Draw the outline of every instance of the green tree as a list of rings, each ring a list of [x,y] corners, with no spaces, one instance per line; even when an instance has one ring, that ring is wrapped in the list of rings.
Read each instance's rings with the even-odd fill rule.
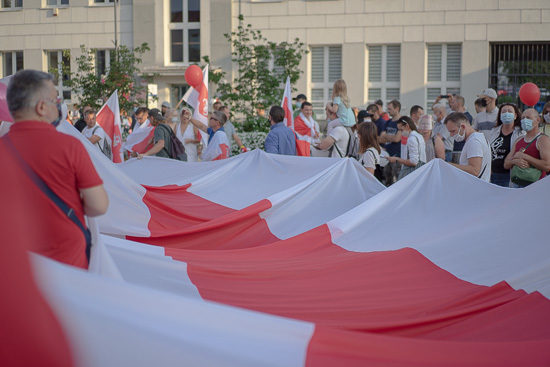
[[[71,88],[81,105],[89,105],[97,109],[105,102],[114,91],[118,90],[120,108],[127,111],[132,111],[133,107],[146,104],[145,87],[137,81],[141,78],[149,79],[153,76],[141,74],[139,66],[142,62],[141,58],[144,53],[150,50],[146,42],[133,49],[121,45],[116,50],[111,50],[110,64],[105,76],[97,73],[95,60],[97,49],[89,49],[81,45],[81,55],[76,58],[77,71],[73,72],[62,66],[62,72],[64,76],[64,84]],[[51,69],[52,74],[58,74],[57,69]]]
[[[295,83],[303,72],[299,67],[303,55],[307,52],[304,45],[297,37],[293,43],[268,41],[262,34],[260,30],[254,30],[250,24],[243,25],[243,18],[241,14],[239,25],[236,31],[224,35],[232,47],[232,60],[237,69],[237,75],[233,81],[224,80],[225,73],[218,70],[212,72],[210,81],[217,85],[217,92],[221,100],[230,107],[232,111],[243,118],[244,122],[243,127],[244,131],[267,131],[269,127],[265,118],[259,117],[257,111],[281,103],[286,76],[290,76],[291,85]],[[204,58],[207,62],[209,58]]]

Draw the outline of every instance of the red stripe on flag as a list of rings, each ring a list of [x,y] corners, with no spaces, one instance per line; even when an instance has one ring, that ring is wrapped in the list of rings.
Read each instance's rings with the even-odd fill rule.
[[[115,125],[114,121],[115,117],[109,106],[106,106],[97,114],[96,119],[97,123],[102,127],[105,132],[111,139],[111,141],[114,134],[114,125]]]
[[[138,143],[132,146],[132,151],[136,152],[137,153],[144,153],[146,152],[153,147],[154,143],[153,144],[154,131],[154,127],[149,133],[145,139]]]
[[[148,227],[151,236],[146,238],[127,236],[128,239],[149,244],[179,248],[222,249],[236,249],[261,245],[278,240],[270,231],[265,221],[258,214],[270,208],[272,204],[267,200],[263,200],[244,209],[237,211],[212,202],[195,195],[187,191],[190,185],[183,186],[147,187],[147,192],[143,200],[150,210],[151,216]]]
[[[409,248],[393,251],[362,253],[348,251],[332,244],[328,226],[324,225],[288,240],[274,242],[264,246],[240,250],[210,251],[191,251],[166,247],[166,255],[188,263],[188,275],[204,299],[283,316],[314,322],[318,326],[354,331],[367,332],[403,337],[451,341],[500,342],[517,342],[550,338],[550,301],[539,295],[528,295],[522,291],[515,291],[504,282],[491,287],[475,285],[461,280],[434,264],[417,251]],[[363,363],[367,360],[358,346],[358,356]]]

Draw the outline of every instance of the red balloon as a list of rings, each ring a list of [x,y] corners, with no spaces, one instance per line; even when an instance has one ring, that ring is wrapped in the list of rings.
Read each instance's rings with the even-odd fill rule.
[[[201,84],[203,79],[203,75],[202,71],[200,67],[196,65],[191,65],[186,69],[185,74],[185,79],[187,83],[191,86],[195,88],[199,87]]]
[[[521,101],[526,105],[531,107],[535,105],[539,102],[540,98],[540,90],[535,83],[528,82],[522,85],[519,91],[519,96]]]

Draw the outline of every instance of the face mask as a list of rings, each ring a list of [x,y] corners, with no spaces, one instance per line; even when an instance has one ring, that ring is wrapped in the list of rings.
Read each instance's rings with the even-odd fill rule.
[[[62,116],[62,107],[60,103],[57,103],[56,105],[58,112],[58,116],[52,123],[53,126],[57,127],[59,124],[61,120]]]
[[[521,126],[524,131],[529,131],[533,129],[533,122],[532,120],[527,118],[523,118],[521,121]]]
[[[544,117],[544,121],[547,123],[550,123],[550,112],[546,114],[542,117]]]
[[[408,137],[410,134],[410,132],[408,131],[404,131],[403,129],[402,134],[402,136]]]
[[[302,103],[300,102],[296,102],[296,105],[297,109],[301,109],[301,107]]]
[[[175,123],[178,123],[179,121],[178,117],[172,117],[171,121]]]
[[[460,133],[460,127],[458,132],[454,137],[454,141],[457,142],[463,142],[465,139],[465,129],[462,135]]]
[[[372,122],[371,118],[366,118],[362,121],[365,122]]]
[[[501,121],[505,124],[510,124],[514,122],[514,113],[509,112],[505,112],[501,114]]]

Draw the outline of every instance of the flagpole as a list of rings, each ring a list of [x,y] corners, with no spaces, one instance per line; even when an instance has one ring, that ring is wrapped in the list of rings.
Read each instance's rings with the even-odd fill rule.
[[[114,7],[114,36],[115,50],[118,50],[118,36],[117,27],[118,29],[117,22],[117,10],[118,0],[114,0],[113,9]]]

